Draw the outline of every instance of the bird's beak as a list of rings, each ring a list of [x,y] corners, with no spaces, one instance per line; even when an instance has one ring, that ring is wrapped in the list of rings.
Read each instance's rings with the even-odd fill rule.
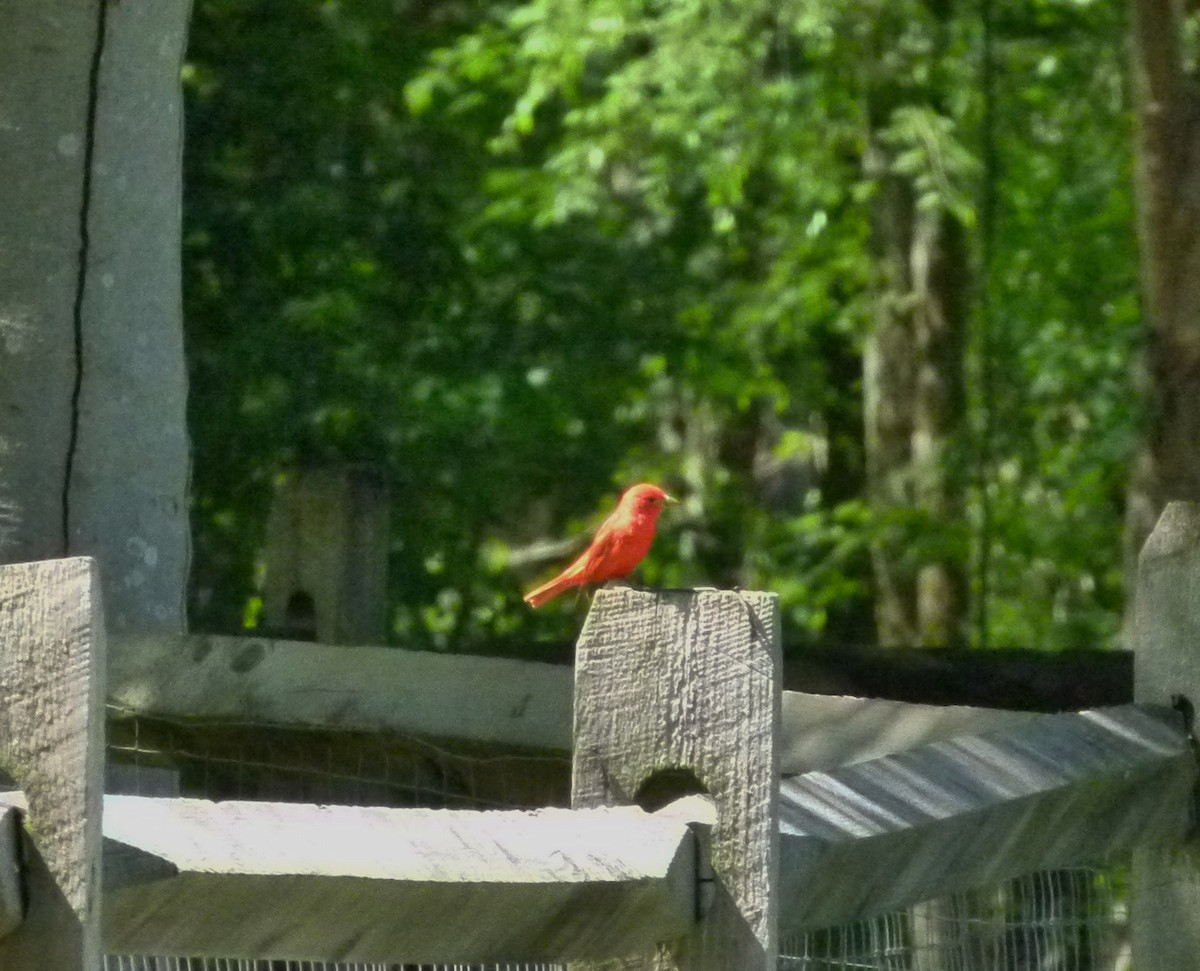
[[[669,495],[664,493],[663,495],[664,503],[667,504],[676,504],[680,501]]]

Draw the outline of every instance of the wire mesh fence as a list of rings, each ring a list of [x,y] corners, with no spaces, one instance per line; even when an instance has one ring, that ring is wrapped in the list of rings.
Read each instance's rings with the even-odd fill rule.
[[[993,888],[948,896],[857,923],[794,936],[781,942],[780,971],[1097,971],[1122,971],[1130,966],[1124,866],[1105,869],[1078,869],[1046,871],[1026,875]]]
[[[270,725],[153,718],[110,707],[108,754],[110,789],[130,794],[457,809],[531,808],[569,805],[570,759],[568,752],[524,752],[497,746],[352,731],[301,729]],[[987,890],[954,895],[856,923],[793,936],[781,942],[779,968],[784,971],[1120,971],[1129,967],[1124,869],[1072,869],[1031,874]],[[558,964],[434,965],[132,955],[108,955],[104,971],[469,971],[558,971]]]
[[[482,966],[461,964],[445,965],[422,965],[387,963],[336,963],[271,959],[195,958],[107,955],[105,959],[104,971],[560,971],[560,965],[507,963]]]
[[[569,805],[570,755],[556,752],[532,753],[496,745],[344,730],[298,728],[256,723],[197,721],[140,716],[109,705],[107,754],[111,787],[134,795],[171,795],[218,800],[263,800],[408,808],[515,809]]]

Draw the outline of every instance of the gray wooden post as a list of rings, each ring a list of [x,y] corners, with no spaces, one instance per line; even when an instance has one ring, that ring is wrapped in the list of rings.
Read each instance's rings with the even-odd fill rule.
[[[95,555],[101,563],[108,628],[113,631],[182,632],[186,626],[185,597],[190,551],[187,493],[190,471],[181,291],[183,104],[180,77],[192,0],[133,2],[90,0],[104,9],[106,26],[96,82],[95,127],[88,218],[88,268],[82,286],[76,452],[67,489],[71,554]]]
[[[264,626],[269,635],[344,645],[380,644],[386,641],[389,532],[389,500],[387,486],[377,471],[364,465],[294,472],[279,489],[269,518],[265,559]]]
[[[655,592],[613,588],[599,591],[584,627],[577,649],[572,804],[575,809],[634,803],[653,789],[655,804],[702,788],[713,802],[716,819],[711,831],[711,868],[716,880],[697,887],[698,920],[692,934],[660,946],[656,955],[633,956],[624,966],[688,971],[774,969],[776,964],[779,815],[780,637],[777,599],[773,594],[710,590]]]
[[[1135,699],[1140,702],[1189,705],[1200,711],[1200,504],[1175,502],[1168,505],[1142,551],[1139,564],[1136,607]],[[1133,961],[1138,971],[1187,971],[1200,967],[1200,850],[1194,838],[1184,845],[1151,846],[1134,851],[1131,911]],[[1179,813],[1194,812],[1194,806],[1179,805]]]
[[[180,279],[182,116],[179,70],[190,0],[120,3],[115,0],[0,0],[0,367],[0,562],[21,562],[80,552],[101,560],[113,630],[182,632],[188,547],[186,488],[188,473]]]
[[[95,563],[86,557],[0,567],[0,766],[24,790],[24,879],[27,907],[24,922],[0,941],[0,968],[13,971],[98,971],[101,955],[99,922],[104,711],[103,681],[105,637]],[[0,804],[13,798],[0,792]]]

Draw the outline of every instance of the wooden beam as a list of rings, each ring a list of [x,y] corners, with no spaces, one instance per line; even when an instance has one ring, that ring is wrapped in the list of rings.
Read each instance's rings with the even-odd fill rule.
[[[827,772],[812,773],[784,781],[781,792],[782,863],[781,931],[790,932],[840,924],[949,893],[995,883],[1030,871],[1110,861],[1138,845],[1179,840],[1190,825],[1190,796],[1197,772],[1180,718],[1168,709],[1127,706],[1048,717],[1003,731],[938,743]]]
[[[123,638],[112,650],[109,701],[116,713],[138,714],[415,734],[495,742],[541,749],[570,750],[572,674],[570,668],[493,658],[451,655],[377,647],[348,647],[252,638],[192,636],[181,638],[150,636]]]
[[[238,721],[460,738],[538,749],[571,750],[572,670],[567,667],[506,659],[416,652],[384,647],[343,647],[255,638],[196,636],[182,637],[116,637],[110,654],[109,700],[116,714]],[[782,704],[781,771],[788,775],[855,762],[937,740],[1025,723],[1043,716],[992,709],[908,704],[894,701],[784,692]]]
[[[716,812],[711,831],[697,834],[705,845],[704,869],[711,861],[711,904],[689,936],[628,960],[622,967],[683,971],[772,969],[777,961],[775,882],[778,876],[778,820],[780,692],[780,631],[777,599],[773,594],[710,590],[656,592],[605,588],[596,595],[577,647],[572,804],[579,808],[637,803],[651,807],[698,790],[710,797]]]
[[[876,699],[821,695],[784,691],[782,702],[781,768],[784,775],[827,769],[876,758],[932,742],[1030,724],[1047,716],[1033,713],[961,706],[937,706]]]
[[[0,967],[32,971],[93,971],[100,964],[99,917],[104,714],[103,709],[104,638],[103,615],[95,563],[86,557],[0,566],[0,768],[15,779],[28,795],[28,810],[22,834],[27,909],[24,922],[0,942]]]
[[[106,796],[104,943],[109,952],[337,961],[434,963],[580,959],[620,955],[687,932],[694,920],[696,866],[694,841],[685,823],[629,808],[585,811],[492,812],[390,809]]]

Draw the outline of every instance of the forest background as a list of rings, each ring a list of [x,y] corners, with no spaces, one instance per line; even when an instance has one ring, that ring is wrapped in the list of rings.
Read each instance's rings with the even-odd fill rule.
[[[656,480],[683,501],[665,515],[642,579],[657,586],[722,585],[778,591],[789,643],[1065,648],[1120,642],[1128,558],[1147,528],[1126,510],[1156,510],[1163,496],[1131,473],[1160,440],[1152,321],[1142,305],[1135,212],[1136,70],[1130,71],[1130,10],[1106,0],[738,0],[195,0],[186,70],[185,293],[194,466],[192,627],[231,632],[256,623],[255,573],[272,492],[288,468],[365,462],[381,469],[392,490],[392,640],[412,647],[516,652],[536,638],[573,638],[582,608],[569,599],[534,614],[520,592],[574,552],[626,484]]]

